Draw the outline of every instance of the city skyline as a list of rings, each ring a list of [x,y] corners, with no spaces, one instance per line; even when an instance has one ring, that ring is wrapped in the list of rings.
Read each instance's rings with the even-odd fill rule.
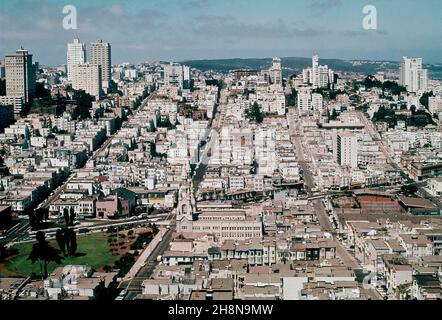
[[[426,63],[441,63],[442,44],[433,40],[442,37],[442,22],[438,17],[442,4],[438,1],[429,0],[419,7],[413,6],[412,1],[400,1],[400,14],[396,13],[398,1],[371,1],[377,10],[378,30],[364,30],[362,25],[364,1],[347,2],[343,0],[287,1],[281,0],[271,4],[261,1],[253,1],[253,6],[246,0],[235,2],[229,1],[219,4],[210,0],[195,0],[182,4],[176,1],[167,2],[151,1],[147,4],[139,1],[124,3],[120,1],[96,2],[92,5],[80,0],[70,2],[77,8],[78,30],[63,30],[62,21],[65,16],[62,11],[65,4],[47,0],[42,2],[30,1],[19,2],[5,1],[0,5],[0,26],[5,32],[0,33],[1,42],[0,55],[5,55],[22,46],[34,53],[42,65],[65,64],[66,44],[78,36],[89,48],[91,42],[101,39],[112,44],[114,49],[114,63],[160,60],[175,60],[274,57],[310,57],[315,50],[324,58],[384,60],[399,61],[403,55],[422,57]]]
[[[294,301],[383,301],[442,300],[442,74],[440,0],[416,4],[410,0],[279,0],[271,2],[244,0],[129,1],[77,0],[68,4],[54,0],[1,1],[0,10],[0,306],[3,300],[34,301],[43,306],[56,301],[146,302],[142,312],[155,310],[169,316],[283,316],[272,312]],[[197,300],[206,300],[207,306],[185,306]]]

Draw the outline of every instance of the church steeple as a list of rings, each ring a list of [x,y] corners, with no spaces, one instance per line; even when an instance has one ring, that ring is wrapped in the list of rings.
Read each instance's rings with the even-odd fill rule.
[[[184,219],[185,218],[189,221],[193,221],[193,215],[194,207],[192,199],[192,193],[191,189],[190,191],[188,186],[180,186],[178,198],[178,203],[177,220],[180,221]]]

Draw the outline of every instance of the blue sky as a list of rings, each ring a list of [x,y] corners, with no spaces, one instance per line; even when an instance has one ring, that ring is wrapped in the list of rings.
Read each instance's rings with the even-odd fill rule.
[[[92,41],[100,38],[112,44],[113,62],[138,62],[150,60],[175,60],[213,58],[311,56],[315,50],[324,58],[363,59],[378,59],[399,60],[403,55],[423,57],[429,63],[442,62],[442,1],[438,0],[217,0],[119,0],[39,0],[0,0],[0,57],[22,46],[30,50],[41,64],[60,64],[65,62],[66,44],[77,36],[88,45]],[[378,30],[363,30],[362,25],[362,8],[369,4],[375,5],[378,13]],[[62,26],[63,15],[62,8],[68,4],[76,5],[78,12],[78,30],[64,30]]]

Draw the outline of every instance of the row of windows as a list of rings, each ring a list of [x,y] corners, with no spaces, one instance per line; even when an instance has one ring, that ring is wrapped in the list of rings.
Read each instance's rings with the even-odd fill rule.
[[[231,238],[235,239],[242,238],[250,238],[261,237],[261,234],[259,233],[220,233],[222,234],[219,233],[215,234],[218,237],[222,236],[224,238]]]

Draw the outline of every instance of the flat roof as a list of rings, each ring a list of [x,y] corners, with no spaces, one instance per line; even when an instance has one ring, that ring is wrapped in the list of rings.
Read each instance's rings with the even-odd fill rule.
[[[432,202],[430,200],[421,198],[400,196],[399,199],[405,206],[413,208],[432,209],[436,209],[437,211],[437,206]]]

